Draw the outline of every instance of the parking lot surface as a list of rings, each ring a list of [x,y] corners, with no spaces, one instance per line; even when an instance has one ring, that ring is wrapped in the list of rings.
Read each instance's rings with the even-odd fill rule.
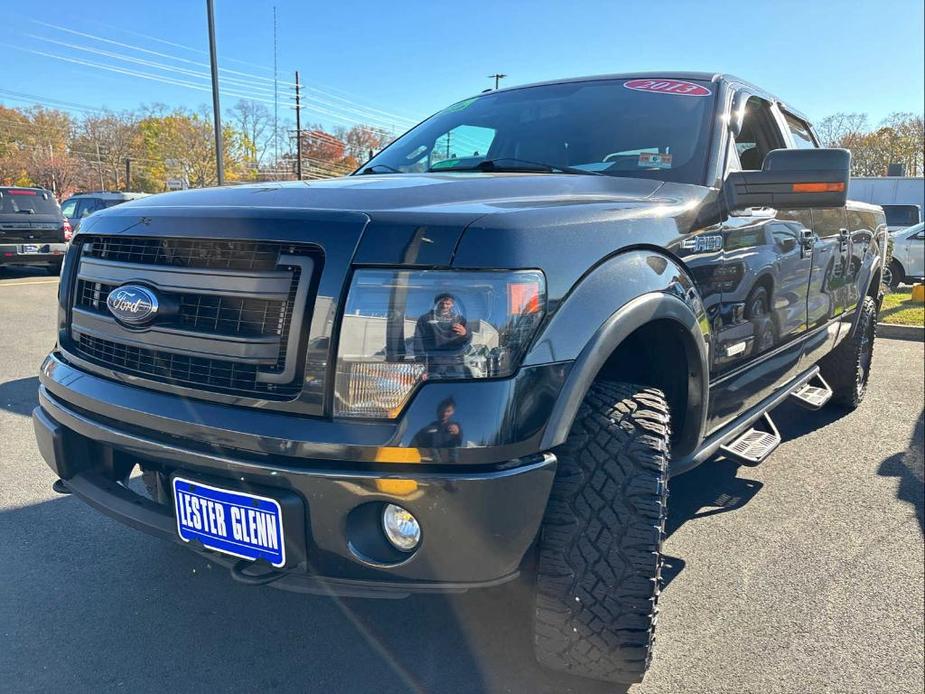
[[[54,478],[35,447],[29,413],[36,404],[37,368],[55,340],[55,280],[40,271],[0,270],[0,554],[4,559],[0,590],[0,691],[107,691],[506,692],[614,692],[615,688],[549,673],[533,663],[530,640],[530,589],[525,581],[478,593],[376,601],[306,596],[235,584],[224,571],[177,546],[150,538],[102,516],[74,498],[52,493]],[[656,655],[650,675],[630,692],[921,692],[923,688],[923,530],[925,526],[923,495],[923,344],[882,340],[876,344],[871,390],[862,406],[849,416],[828,408],[814,414],[786,404],[774,412],[785,441],[766,463],[751,468],[716,459],[671,482],[667,586],[662,596]]]

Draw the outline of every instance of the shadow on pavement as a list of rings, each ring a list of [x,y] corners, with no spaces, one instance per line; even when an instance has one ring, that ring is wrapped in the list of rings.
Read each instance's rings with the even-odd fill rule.
[[[911,439],[905,451],[897,453],[883,461],[878,469],[878,475],[899,478],[897,498],[913,505],[918,519],[921,531],[925,534],[925,410],[918,417]]]
[[[39,377],[35,376],[0,383],[0,409],[24,416],[30,416],[33,410],[38,404]]]
[[[0,279],[12,279],[35,277],[44,277],[53,276],[48,270],[43,267],[35,266],[18,266],[0,265]]]

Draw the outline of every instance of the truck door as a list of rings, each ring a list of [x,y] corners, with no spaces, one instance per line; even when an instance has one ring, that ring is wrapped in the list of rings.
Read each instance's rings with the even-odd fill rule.
[[[794,375],[799,363],[807,320],[807,297],[812,265],[812,249],[806,244],[812,230],[812,216],[810,210],[785,210],[755,209],[729,216],[722,224],[723,248],[721,266],[716,274],[721,288],[720,310],[713,322],[715,345],[709,427],[714,428],[765,397],[778,385]],[[768,151],[789,146],[769,102],[753,95],[745,103],[744,121],[727,155],[727,170],[759,170]]]
[[[839,341],[839,317],[851,315],[849,310],[857,304],[857,283],[859,279],[860,264],[851,261],[851,236],[845,207],[828,209],[813,209],[811,217],[812,234],[804,243],[812,258],[812,268],[807,296],[807,325],[809,336],[802,356],[801,367],[808,367]],[[780,107],[778,112],[785,132],[794,148],[809,149],[819,147],[808,122]],[[842,339],[848,331],[841,331]]]

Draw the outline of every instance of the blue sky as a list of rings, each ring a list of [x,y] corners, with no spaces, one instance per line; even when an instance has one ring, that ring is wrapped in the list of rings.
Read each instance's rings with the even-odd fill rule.
[[[352,120],[399,128],[491,85],[487,74],[505,72],[505,86],[560,77],[625,71],[689,69],[731,72],[763,86],[815,119],[837,111],[867,112],[874,123],[893,111],[923,112],[925,2],[921,0],[815,1],[636,0],[496,1],[299,2],[294,0],[215,0],[219,61],[224,68],[223,109],[245,94],[272,102],[273,6],[277,6],[281,113],[290,113],[292,70],[301,69],[308,104],[319,109],[303,118],[335,126]],[[49,103],[123,109],[153,102],[192,107],[209,104],[205,0],[43,0],[39,3],[0,0],[1,104],[26,105],[16,94],[32,94]],[[187,81],[198,89],[162,81]]]

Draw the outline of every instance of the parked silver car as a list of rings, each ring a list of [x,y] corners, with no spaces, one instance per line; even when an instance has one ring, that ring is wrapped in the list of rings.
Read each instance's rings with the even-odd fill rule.
[[[925,280],[925,223],[921,223],[891,233],[893,244],[892,261],[890,265],[891,278],[889,284],[894,288],[903,283],[919,282]]]

